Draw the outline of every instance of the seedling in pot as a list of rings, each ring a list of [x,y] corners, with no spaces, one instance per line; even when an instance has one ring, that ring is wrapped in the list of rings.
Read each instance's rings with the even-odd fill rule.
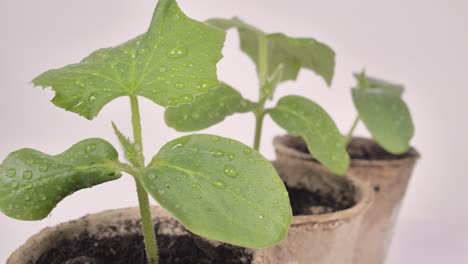
[[[175,0],[159,0],[149,30],[144,34],[116,47],[98,50],[80,62],[63,68],[47,71],[33,80],[35,86],[50,87],[55,91],[53,104],[92,120],[106,104],[119,97],[130,97],[133,131],[133,142],[112,124],[122,146],[128,163],[119,161],[117,150],[105,140],[96,138],[81,141],[59,155],[50,155],[31,149],[21,149],[10,154],[0,166],[0,210],[9,217],[21,220],[40,220],[46,217],[61,200],[76,191],[120,178],[123,172],[133,176],[137,189],[147,256],[149,263],[158,263],[158,250],[150,210],[148,193],[192,232],[207,238],[247,247],[258,248],[270,246],[284,239],[291,221],[291,210],[286,190],[272,165],[258,152],[237,141],[213,135],[195,134],[176,139],[164,145],[148,165],[143,155],[143,149],[138,96],[142,96],[164,107],[191,102],[217,84],[216,65],[220,59],[225,36],[222,30],[188,18],[179,8]]]
[[[357,87],[352,89],[352,93],[354,104],[358,112],[358,116],[353,123],[352,127],[346,137],[346,141],[348,144],[353,135],[354,131],[360,120],[362,120],[374,139],[383,149],[392,154],[396,155],[406,153],[410,147],[410,141],[414,134],[414,127],[410,112],[402,97],[404,86],[373,78],[367,77],[364,71],[355,75],[357,82]]]
[[[346,149],[346,141],[329,115],[315,102],[300,96],[284,96],[273,108],[265,108],[266,102],[272,99],[278,85],[283,82],[296,79],[301,69],[311,70],[323,78],[326,83],[330,85],[334,74],[335,54],[330,47],[312,38],[292,38],[280,33],[268,34],[236,18],[231,19],[212,19],[207,22],[223,29],[237,28],[240,38],[242,51],[248,55],[256,65],[259,81],[259,100],[254,103],[245,99],[236,91],[226,84],[222,84],[217,88],[211,90],[207,93],[194,99],[192,103],[167,108],[165,115],[167,124],[180,131],[196,131],[210,126],[222,121],[225,117],[234,113],[254,112],[256,119],[255,139],[253,145],[255,149],[259,149],[263,123],[265,115],[270,115],[275,122],[291,134],[302,136],[306,141],[309,151],[322,163],[335,173],[344,174],[349,165],[349,159]],[[203,122],[198,121],[203,117]]]

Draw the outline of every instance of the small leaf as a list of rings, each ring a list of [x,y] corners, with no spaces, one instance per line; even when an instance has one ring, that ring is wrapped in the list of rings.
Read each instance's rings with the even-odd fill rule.
[[[144,161],[140,158],[138,158],[143,156],[142,154],[142,150],[138,148],[135,144],[118,129],[114,122],[112,122],[112,127],[113,125],[114,132],[118,138],[123,148],[125,155],[125,156],[130,163],[135,166],[144,166]]]
[[[118,159],[118,154],[111,144],[101,139],[88,139],[78,143],[60,155],[51,156],[32,149],[24,149],[13,152],[4,160],[0,167],[0,210],[8,216],[20,220],[39,220],[45,218],[59,202],[69,195],[79,190],[92,187],[105,182],[117,179],[122,175],[113,165]]]
[[[184,104],[174,107],[167,107],[165,114],[165,119],[168,126],[172,127],[181,132],[195,131],[205,129],[222,121],[228,116],[238,113],[243,113],[248,112],[255,108],[257,105],[243,98],[241,94],[226,84],[221,83],[219,87],[213,89],[202,95],[195,97],[193,102],[189,104]]]
[[[267,58],[268,76],[272,76],[281,63],[284,68],[282,75],[281,81],[295,80],[297,77],[302,67],[313,71],[324,79],[328,85],[330,85],[334,74],[335,58],[335,53],[330,47],[312,38],[292,38],[280,33],[268,34],[236,18],[230,19],[211,19],[206,22],[223,29],[237,28],[239,32],[241,44],[241,48],[254,62],[257,66],[257,71],[260,64],[259,53],[259,46],[262,38],[266,38],[268,50]]]
[[[266,101],[268,99],[273,99],[273,97],[275,90],[277,86],[281,81],[284,68],[283,64],[280,64],[272,75],[267,80],[261,87],[261,91],[260,93],[262,97],[260,100],[262,102]]]
[[[269,110],[269,114],[276,123],[293,135],[299,135],[304,138],[310,153],[325,166],[335,173],[341,175],[345,173],[349,165],[349,157],[346,150],[346,144],[344,139],[331,117],[317,104],[305,98],[298,96],[286,96],[279,101],[276,107]]]
[[[159,204],[168,210],[185,226],[193,232],[209,239],[222,241],[236,245],[255,248],[267,247],[279,242],[286,237],[291,220],[292,214],[286,189],[271,163],[256,151],[241,143],[230,139],[209,135],[191,135],[179,138],[165,145],[154,158],[147,168],[143,182],[145,188]]]
[[[371,89],[353,89],[352,92],[354,103],[360,118],[364,123],[376,141],[387,151],[393,154],[402,154],[409,150],[409,143],[414,134],[414,125],[408,107],[398,94],[394,92],[389,92],[388,89],[376,88]]]
[[[193,97],[203,93],[210,88],[217,86],[218,82],[216,75],[216,64],[222,57],[221,51],[225,38],[225,33],[218,29],[189,18],[181,11],[175,0],[160,0],[154,13],[151,25],[147,33],[117,47],[98,50],[78,64],[70,65],[60,69],[48,71],[33,80],[35,86],[50,87],[57,93],[51,102],[65,109],[79,114],[89,119],[93,119],[106,104],[119,97],[129,95],[137,95],[145,97],[162,106],[175,105],[192,101]]]
[[[390,82],[374,78],[368,77],[366,75],[364,71],[358,74],[355,74],[355,77],[358,83],[358,88],[363,89],[373,89],[378,88],[387,92],[393,93],[399,96],[403,95],[404,89],[403,85],[391,83]]]

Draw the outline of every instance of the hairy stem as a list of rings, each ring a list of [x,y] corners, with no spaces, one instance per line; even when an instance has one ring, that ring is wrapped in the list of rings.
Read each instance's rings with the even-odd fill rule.
[[[258,151],[260,147],[261,137],[263,125],[264,115],[265,117],[265,113],[264,111],[260,111],[255,113],[256,121],[255,132],[255,136],[254,141],[253,148]]]
[[[357,116],[354,121],[350,130],[345,138],[345,142],[347,146],[348,145],[358,124],[360,120],[359,116]]]
[[[159,258],[156,237],[153,225],[148,194],[140,182],[139,177],[141,177],[141,172],[134,176],[137,189],[140,212],[142,223],[145,247],[148,261],[149,264],[159,264]],[[144,160],[142,142],[141,121],[138,100],[137,96],[130,96],[132,119],[133,132],[134,136],[134,141],[138,151],[139,169],[144,169]]]

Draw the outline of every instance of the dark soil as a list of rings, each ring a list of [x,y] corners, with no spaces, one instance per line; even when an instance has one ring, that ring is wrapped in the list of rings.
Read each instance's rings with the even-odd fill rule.
[[[289,193],[290,201],[294,216],[305,215],[317,215],[322,214],[331,213],[343,210],[353,207],[356,203],[354,199],[354,193],[347,191],[343,191],[337,194],[330,194],[324,193],[318,190],[316,191],[311,191],[304,189],[286,187]]]
[[[136,235],[122,236],[105,239],[96,239],[87,234],[82,234],[79,239],[73,240],[65,241],[57,248],[53,249],[42,255],[35,264],[146,264],[147,262],[144,250],[144,245],[142,235]],[[243,248],[223,244],[216,247],[195,235],[184,235],[172,237],[159,234],[158,239],[160,258],[160,264],[247,264],[251,263],[252,258],[251,254],[245,252]],[[159,227],[155,225],[155,231]]]

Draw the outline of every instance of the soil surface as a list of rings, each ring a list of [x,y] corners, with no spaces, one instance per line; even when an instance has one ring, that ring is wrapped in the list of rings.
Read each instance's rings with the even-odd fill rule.
[[[343,210],[353,207],[356,203],[354,199],[354,193],[344,191],[336,194],[329,194],[319,191],[310,191],[305,189],[293,188],[286,186],[287,190],[289,193],[290,201],[294,216],[305,215],[318,215],[322,214],[331,213]]]
[[[73,240],[65,241],[57,248],[51,250],[42,255],[35,264],[146,264],[147,262],[144,250],[143,236],[139,235],[120,236],[106,239],[96,239],[87,234],[82,234],[79,239]],[[161,235],[157,236],[160,253],[160,264],[250,264],[252,260],[252,254],[246,253],[245,249],[224,244],[216,247],[206,241],[195,235],[188,235],[172,236]],[[154,230],[158,230],[157,224]]]

